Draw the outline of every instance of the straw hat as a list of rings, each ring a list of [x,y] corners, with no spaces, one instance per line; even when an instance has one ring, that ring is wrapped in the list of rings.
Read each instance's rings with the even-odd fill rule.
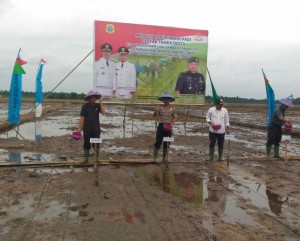
[[[280,99],[279,102],[284,105],[288,107],[294,107],[294,106],[291,99],[287,98],[283,98],[285,99]]]
[[[89,101],[89,99],[93,96],[97,97],[95,98],[100,98],[101,96],[102,95],[97,92],[91,90],[91,91],[88,92],[84,98],[85,101]]]
[[[170,93],[166,91],[166,92],[163,93],[158,99],[158,100],[163,101],[164,99],[168,99],[172,102],[173,101],[175,101],[175,99]]]

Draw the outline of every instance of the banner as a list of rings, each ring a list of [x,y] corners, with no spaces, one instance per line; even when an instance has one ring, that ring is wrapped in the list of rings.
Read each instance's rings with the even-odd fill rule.
[[[42,101],[43,97],[42,88],[42,77],[43,67],[46,62],[42,59],[41,58],[38,69],[36,79],[36,92],[35,96],[36,106],[35,113],[35,117],[41,117],[42,111]]]
[[[19,124],[20,120],[20,111],[22,99],[22,75],[26,73],[25,72],[21,65],[28,63],[20,58],[20,53],[21,49],[20,48],[15,62],[15,63],[12,75],[10,88],[10,92],[8,106],[8,122],[12,124]]]
[[[271,122],[272,118],[272,115],[276,107],[275,104],[275,95],[273,90],[269,83],[269,81],[266,76],[262,68],[262,71],[265,83],[266,91],[267,100],[268,112],[268,116],[267,125],[268,127]]]
[[[165,90],[175,96],[177,103],[203,104],[205,100],[206,74],[208,43],[208,30],[202,30],[188,29],[157,26],[133,24],[115,22],[95,21],[94,58],[94,70],[93,89],[109,100],[116,101],[120,100],[138,102],[157,102],[157,99]]]
[[[35,98],[36,104],[35,115],[36,119],[35,124],[35,140],[40,140],[42,137],[42,126],[40,118],[42,114],[42,102],[43,98],[42,87],[42,76],[44,64],[47,62],[42,59],[41,59],[39,64],[36,79],[36,91]]]

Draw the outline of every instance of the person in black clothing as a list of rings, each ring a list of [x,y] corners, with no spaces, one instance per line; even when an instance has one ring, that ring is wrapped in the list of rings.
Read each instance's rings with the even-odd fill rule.
[[[191,57],[188,61],[189,69],[189,71],[183,72],[179,74],[176,84],[175,90],[177,94],[200,94],[204,95],[205,93],[205,83],[204,76],[201,74],[197,72],[197,71],[199,67],[199,58],[195,57]]]
[[[279,99],[280,105],[278,108],[276,108],[272,115],[272,120],[268,127],[268,139],[266,144],[267,152],[267,159],[270,159],[271,151],[272,146],[274,145],[274,157],[277,158],[281,158],[279,152],[280,143],[282,138],[282,126],[285,125],[290,125],[290,122],[286,119],[285,115],[285,111],[286,111],[288,107],[294,107],[292,100],[288,98]]]
[[[83,163],[87,163],[89,158],[89,150],[91,147],[90,138],[100,138],[100,131],[101,133],[100,124],[100,120],[99,115],[100,113],[104,115],[105,113],[105,109],[103,104],[101,95],[98,93],[90,90],[84,98],[84,100],[88,102],[83,105],[81,109],[78,130],[80,133],[83,129],[84,145],[83,143],[84,155],[84,159]],[[99,144],[96,144],[96,161],[99,162]],[[99,103],[96,103],[96,101],[99,97]]]

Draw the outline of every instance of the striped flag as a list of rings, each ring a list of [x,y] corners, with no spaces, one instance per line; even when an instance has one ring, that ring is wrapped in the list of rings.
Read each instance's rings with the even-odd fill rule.
[[[269,81],[266,76],[263,70],[262,68],[262,71],[265,83],[267,99],[268,113],[267,127],[270,124],[272,119],[272,115],[276,107],[275,106],[275,95],[273,90],[269,83]]]
[[[12,124],[19,124],[20,120],[20,111],[22,99],[22,75],[26,73],[25,72],[21,65],[23,65],[27,63],[26,61],[20,58],[20,53],[21,49],[20,47],[14,66],[11,80],[10,91],[8,106],[8,122]]]

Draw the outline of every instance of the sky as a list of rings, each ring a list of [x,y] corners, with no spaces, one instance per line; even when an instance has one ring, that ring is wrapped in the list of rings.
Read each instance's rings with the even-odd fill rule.
[[[300,69],[300,16],[297,1],[293,0],[278,1],[274,0],[192,0],[188,1],[160,0],[143,1],[133,0],[121,1],[113,0],[107,1],[92,0],[0,0],[0,90],[9,90],[12,71],[19,48],[21,48],[21,58],[29,62],[23,66],[26,73],[23,77],[23,91],[35,91],[35,79],[39,62],[42,57],[47,62],[43,71],[43,91],[50,91],[64,79],[69,72],[93,50],[94,20],[152,25],[203,30],[208,30],[208,55],[207,66],[209,70],[215,87],[219,95],[223,96],[262,99],[266,98],[265,86],[261,70],[263,68],[277,99],[284,98],[292,94],[295,98],[300,97],[299,73]],[[85,93],[92,89],[93,77],[93,54],[90,54],[82,64],[65,80],[54,91]],[[212,95],[210,85],[207,81],[206,95]]]

